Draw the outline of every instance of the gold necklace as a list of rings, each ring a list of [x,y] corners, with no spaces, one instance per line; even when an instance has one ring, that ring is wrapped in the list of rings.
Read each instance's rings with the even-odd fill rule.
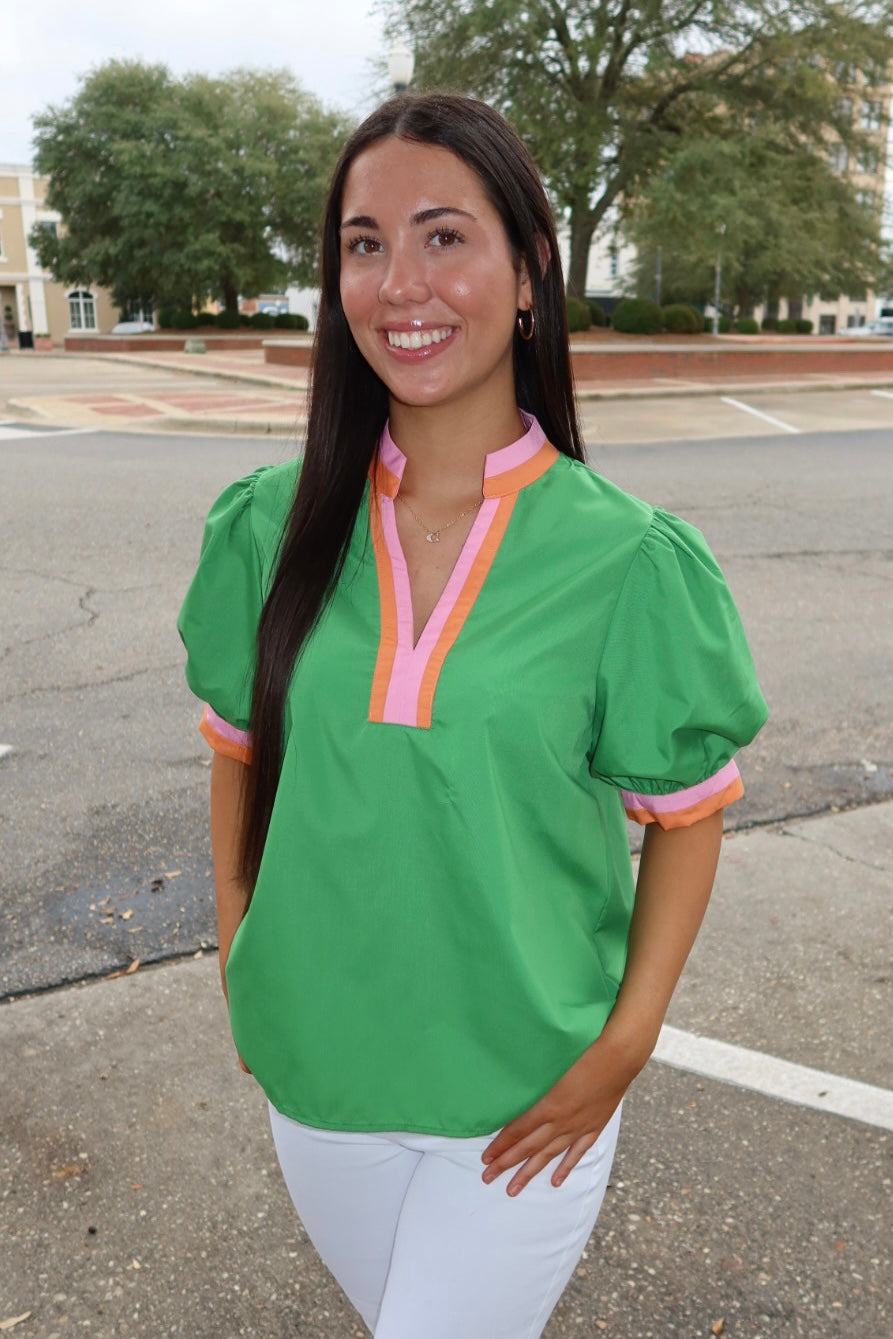
[[[398,492],[397,500],[401,501],[416,521],[426,532],[425,537],[428,543],[438,543],[442,532],[456,524],[461,519],[477,510],[482,504],[483,498],[472,506],[463,510],[453,519],[437,528],[430,527],[417,514],[403,495]]]

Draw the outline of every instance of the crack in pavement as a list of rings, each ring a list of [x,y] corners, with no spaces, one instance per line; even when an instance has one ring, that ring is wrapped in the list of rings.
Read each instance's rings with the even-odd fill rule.
[[[825,849],[846,862],[862,866],[876,873],[888,872],[889,866],[873,864],[859,857],[847,854],[825,840],[819,840],[804,834],[782,827],[779,832],[779,836],[788,837],[806,843],[814,847]]]
[[[22,700],[43,694],[70,693],[98,688],[108,685],[133,681],[141,676],[169,670],[183,668],[180,660],[159,665],[145,667],[124,674],[96,680],[70,684],[62,684],[32,688],[0,698],[0,705]]]

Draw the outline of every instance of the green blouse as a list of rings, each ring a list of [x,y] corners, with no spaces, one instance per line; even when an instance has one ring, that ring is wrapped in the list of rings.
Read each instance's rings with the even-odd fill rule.
[[[282,774],[257,886],[226,965],[231,1018],[237,1048],[277,1109],[304,1124],[343,1130],[401,1130],[468,1137],[493,1131],[534,1103],[600,1034],[622,981],[634,888],[624,813],[669,827],[693,822],[742,794],[733,754],[756,734],[767,715],[741,624],[722,575],[698,530],[638,500],[551,447],[528,416],[524,438],[486,458],[484,500],[452,576],[417,645],[394,505],[405,460],[386,429],[337,589],[295,672],[287,704]],[[297,464],[259,470],[225,490],[209,514],[200,562],[180,615],[190,687],[207,705],[202,728],[212,747],[246,761],[257,622],[296,485]]]

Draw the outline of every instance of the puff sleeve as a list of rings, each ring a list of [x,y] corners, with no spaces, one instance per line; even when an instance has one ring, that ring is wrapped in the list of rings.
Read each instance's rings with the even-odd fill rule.
[[[213,504],[206,521],[199,563],[179,613],[178,629],[188,654],[185,671],[188,687],[207,705],[199,728],[212,748],[242,762],[250,762],[250,715],[256,657],[256,634],[264,599],[264,563],[252,523],[252,508],[255,486],[265,471],[264,467],[228,486]]]
[[[698,529],[658,509],[627,572],[603,648],[596,683],[596,706],[590,767],[593,775],[620,788],[628,816],[642,823],[656,822],[667,828],[689,825],[741,797],[743,788],[733,755],[756,735],[768,716],[739,615],[722,573]]]

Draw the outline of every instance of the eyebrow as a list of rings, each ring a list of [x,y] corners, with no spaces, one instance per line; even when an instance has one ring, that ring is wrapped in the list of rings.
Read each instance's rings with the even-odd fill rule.
[[[421,225],[449,215],[456,215],[475,220],[475,216],[467,211],[454,207],[442,206],[422,210],[412,215],[410,222],[414,225]],[[343,221],[340,226],[341,230],[352,227],[363,227],[373,229],[378,229],[379,225],[375,219],[368,215],[357,215]]]

